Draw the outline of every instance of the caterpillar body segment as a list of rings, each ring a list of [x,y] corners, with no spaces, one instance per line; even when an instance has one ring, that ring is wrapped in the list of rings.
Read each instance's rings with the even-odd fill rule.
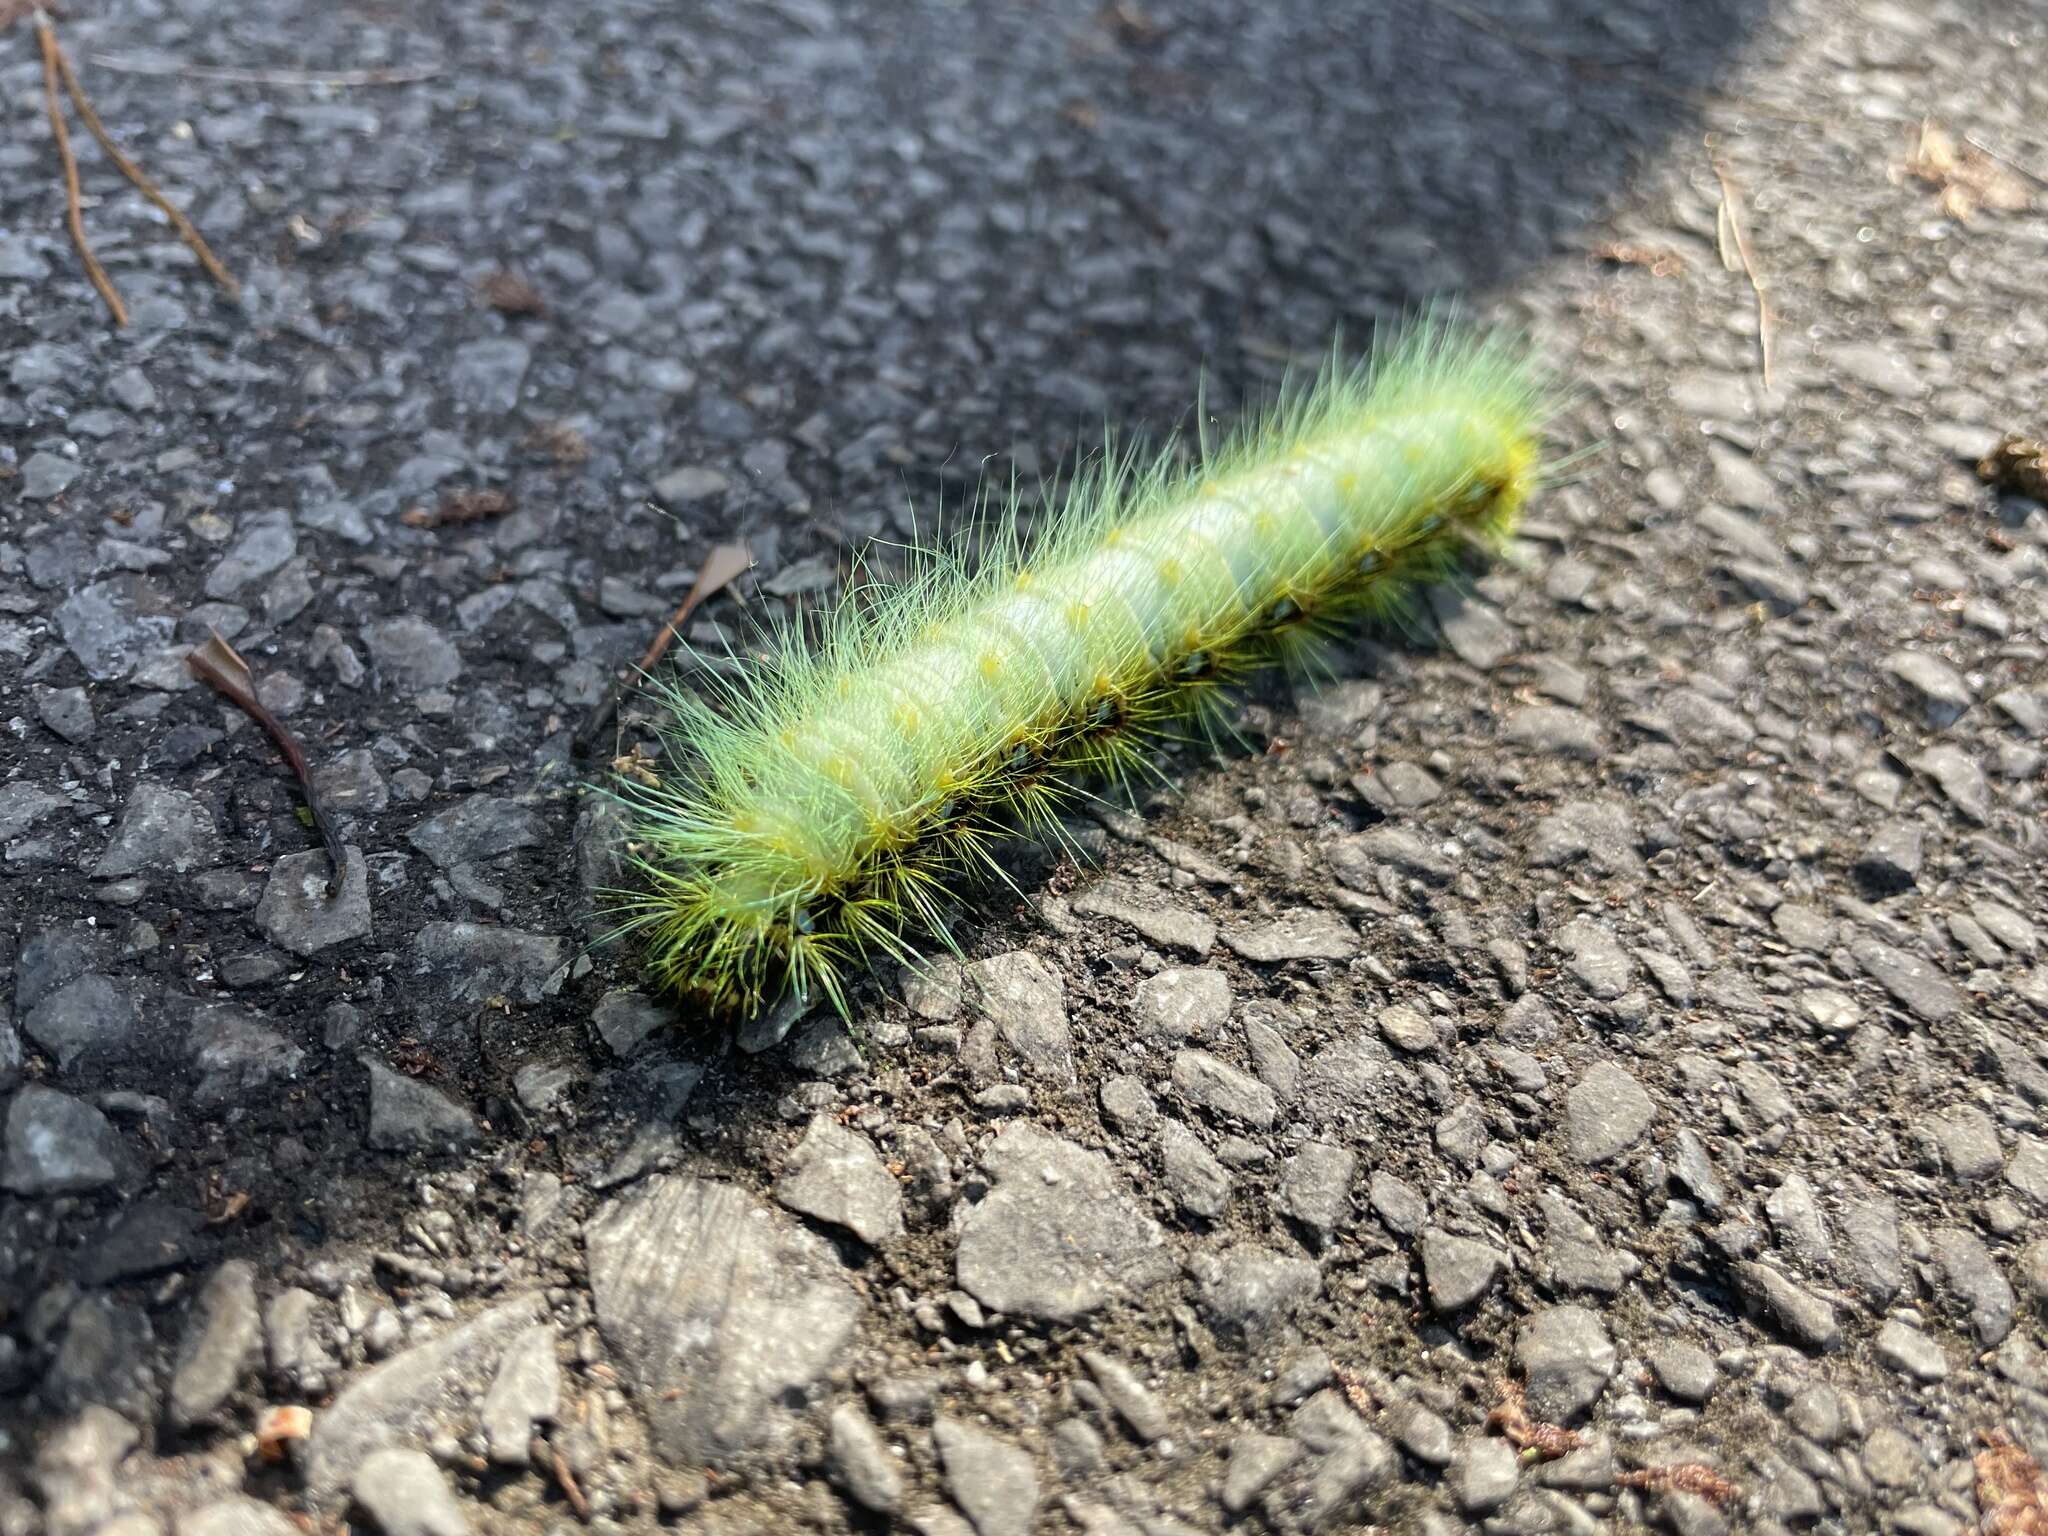
[[[1155,739],[1189,721],[1214,719],[1228,684],[1297,655],[1307,640],[1345,622],[1397,613],[1419,587],[1450,572],[1469,545],[1498,546],[1540,478],[1546,391],[1518,349],[1425,327],[1357,369],[1333,366],[1192,469],[1111,457],[1073,488],[1029,552],[1007,528],[995,555],[970,572],[938,552],[922,552],[914,577],[863,604],[841,603],[814,647],[785,637],[760,666],[721,684],[710,703],[667,685],[669,772],[657,786],[625,782],[639,886],[621,901],[658,984],[725,1012],[754,1012],[792,986],[845,1008],[848,977],[881,956],[912,960],[920,944],[949,943],[948,916],[971,881],[995,873],[995,847],[1018,829],[1045,828],[1089,780],[1124,781],[1144,770]]]

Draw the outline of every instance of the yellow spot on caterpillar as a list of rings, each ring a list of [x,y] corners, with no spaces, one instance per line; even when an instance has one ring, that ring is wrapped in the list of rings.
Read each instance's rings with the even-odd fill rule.
[[[1196,495],[1203,499],[1214,499],[1219,493],[1219,486],[1212,480],[1205,480],[1199,484],[1196,490]]]
[[[978,659],[978,667],[984,679],[992,682],[1000,677],[1005,668],[1004,658],[994,650],[987,650],[982,652]]]
[[[1104,546],[1110,548],[1120,548],[1129,540],[1127,530],[1119,527],[1113,527],[1107,531],[1103,539]]]
[[[1534,487],[1540,455],[1538,444],[1530,438],[1519,438],[1510,443],[1504,456],[1506,462],[1502,473],[1497,476],[1501,487],[1499,498],[1505,509],[1512,511],[1520,506]]]
[[[1347,498],[1355,496],[1358,490],[1359,482],[1358,476],[1350,471],[1340,475],[1336,483],[1339,494]]]
[[[834,754],[824,765],[825,774],[842,787],[849,787],[855,776],[855,770],[852,761],[845,754]]]
[[[1091,617],[1090,604],[1080,601],[1069,603],[1065,611],[1065,617],[1070,627],[1076,630],[1087,628]]]
[[[898,705],[893,712],[893,721],[900,732],[906,736],[915,734],[921,728],[921,717],[919,711],[913,706],[907,703]]]
[[[1096,696],[1105,697],[1113,693],[1115,685],[1110,673],[1103,671],[1097,673],[1093,681],[1093,689]]]
[[[1280,529],[1280,521],[1277,515],[1269,509],[1261,509],[1254,514],[1252,521],[1253,530],[1262,539],[1268,540],[1277,536]]]
[[[1404,462],[1411,467],[1418,466],[1423,462],[1425,455],[1422,445],[1412,442],[1403,446],[1401,456]]]
[[[1036,583],[1035,573],[1026,569],[1017,572],[1015,579],[1015,589],[1021,592],[1027,592],[1032,590]]]
[[[1157,573],[1162,584],[1170,588],[1179,586],[1184,576],[1184,570],[1180,562],[1171,556],[1159,562]]]
[[[785,749],[794,751],[798,743],[798,733],[794,725],[781,729],[778,738],[780,743]]]

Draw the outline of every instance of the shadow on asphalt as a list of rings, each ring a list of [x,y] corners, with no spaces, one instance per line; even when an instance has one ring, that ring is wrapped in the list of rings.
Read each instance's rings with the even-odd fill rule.
[[[1191,363],[1209,367],[1227,394],[1271,378],[1274,358],[1245,350],[1252,336],[1297,350],[1447,292],[1510,293],[1520,273],[1575,246],[1639,164],[1697,150],[1700,103],[1719,91],[1766,15],[1763,0],[1413,0],[1290,7],[1205,0],[1143,7],[1121,0],[1108,6],[850,7],[847,32],[866,48],[844,93],[846,135],[872,145],[897,130],[943,160],[948,134],[992,159],[1028,161],[1027,196],[951,211],[1014,264],[1018,304],[1068,324],[1099,378],[1116,369],[1113,414],[1152,423],[1182,407]],[[681,1117],[718,1125],[709,1151],[673,1123],[686,1063],[680,1051],[656,1044],[653,1062],[615,1063],[588,1023],[602,989],[631,983],[621,956],[601,951],[596,971],[513,1023],[490,1021],[435,1042],[428,1077],[466,1096],[492,1119],[487,1163],[523,1139],[568,1182],[631,1177],[630,1157],[732,1168],[805,1090],[780,1056],[714,1061]],[[128,1317],[153,1307],[165,1283],[161,1270],[106,1277],[107,1223],[145,1219],[124,1241],[175,1243],[178,1271],[196,1280],[217,1257],[249,1257],[273,1285],[295,1257],[327,1245],[395,1246],[422,1165],[409,1158],[332,1153],[361,1142],[360,1124],[305,1131],[311,1161],[269,1157],[270,1140],[181,1147],[148,1206],[60,1220],[57,1241],[31,1224],[0,1235],[31,1252],[0,1320],[19,1331],[34,1299],[67,1278],[118,1297]],[[518,1107],[511,1064],[553,1056],[589,1081],[576,1117],[532,1117]],[[803,159],[767,110],[740,131],[734,154]],[[138,1342],[117,1317],[98,1345],[107,1381],[128,1379]],[[1001,108],[985,114],[971,89],[934,106],[934,82],[958,81],[963,50]],[[1051,392],[1033,408],[1044,423],[1103,414],[1100,400]],[[288,1020],[298,1045],[318,1052],[325,997]],[[203,1191],[219,1201],[247,1195],[246,1219],[201,1225]],[[475,1209],[514,1220],[513,1191],[484,1179]],[[629,576],[630,555],[592,534],[583,552]],[[924,318],[934,346],[964,319],[937,302]],[[364,1099],[352,1047],[322,1071],[349,1074],[358,1116]],[[930,259],[895,250],[911,281],[931,284]],[[692,261],[709,269],[728,237],[715,227]],[[100,1391],[88,1357],[65,1405]],[[631,199],[656,149],[623,163]],[[1039,348],[1020,364],[1028,376],[1064,361]],[[801,53],[783,55],[775,88],[788,93]],[[173,1309],[156,1317],[160,1344],[182,1326]],[[107,1079],[80,1091],[134,1091],[151,1085]],[[999,393],[1029,395],[1032,377],[998,380]],[[1008,108],[1033,93],[1049,110],[1020,116]],[[283,1134],[291,1111],[269,1107],[268,1135]],[[848,56],[819,47],[817,57],[840,72]],[[43,1339],[25,1345],[24,1361],[47,1359]],[[773,358],[752,382],[776,384]],[[769,263],[756,247],[726,255]],[[394,1043],[373,1029],[364,1048]],[[390,912],[394,931],[418,918]]]

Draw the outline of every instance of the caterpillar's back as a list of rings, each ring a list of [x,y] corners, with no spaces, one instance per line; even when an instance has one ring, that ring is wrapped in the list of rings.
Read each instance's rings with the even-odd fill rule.
[[[1298,654],[1304,642],[1339,622],[1396,611],[1418,585],[1446,574],[1467,544],[1498,545],[1540,477],[1545,391],[1518,349],[1424,327],[1356,370],[1334,365],[1192,470],[1111,459],[1080,480],[1029,552],[1007,528],[999,552],[972,569],[928,551],[915,577],[867,604],[841,604],[812,648],[788,637],[710,703],[666,687],[670,776],[654,787],[626,784],[641,888],[623,900],[659,983],[723,1010],[755,1010],[790,985],[844,1009],[846,977],[878,955],[910,960],[921,941],[946,942],[950,901],[973,875],[994,871],[992,847],[1014,828],[1050,825],[1059,806],[1090,778],[1123,779],[1167,727],[1214,716],[1224,684]]]

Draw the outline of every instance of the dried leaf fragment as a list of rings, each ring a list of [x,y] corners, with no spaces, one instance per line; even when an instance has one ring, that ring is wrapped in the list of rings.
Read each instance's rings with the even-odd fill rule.
[[[435,508],[413,507],[400,514],[400,521],[409,527],[428,528],[479,521],[507,514],[514,509],[513,500],[505,491],[488,488],[456,490],[445,494]]]
[[[1505,1438],[1519,1450],[1532,1453],[1540,1460],[1554,1460],[1583,1446],[1583,1437],[1576,1432],[1557,1425],[1535,1420],[1527,1412],[1525,1387],[1520,1383],[1507,1378],[1499,1383],[1500,1404],[1488,1414],[1486,1426],[1489,1430],[1498,1428]]]
[[[615,757],[611,764],[613,772],[632,779],[650,788],[658,788],[661,781],[653,766],[654,760],[647,754],[642,745],[636,742],[629,752]]]
[[[1973,143],[1958,138],[1931,118],[1923,119],[1913,152],[1899,170],[1938,189],[1943,212],[1961,223],[1968,223],[1977,211],[2014,212],[2025,210],[2031,202],[2030,187],[2022,175]]]
[[[1980,1434],[1985,1448],[1975,1454],[1976,1490],[1984,1536],[2048,1536],[2048,1491],[2044,1491],[2041,1466],[2001,1427]]]
[[[248,1210],[254,1198],[248,1190],[236,1190],[221,1200],[216,1208],[210,1209],[206,1219],[207,1226],[217,1226],[232,1223]]]
[[[1993,451],[1977,464],[1976,473],[1980,479],[2000,492],[2022,496],[2048,504],[2048,444],[2016,434],[2007,434]]]
[[[590,456],[590,446],[583,434],[569,422],[557,420],[539,423],[530,431],[525,440],[526,446],[551,458],[557,467],[570,468],[586,462]]]
[[[1621,241],[1609,241],[1596,246],[1591,254],[1594,260],[1621,266],[1641,267],[1658,278],[1678,277],[1687,269],[1684,255],[1674,247]]]
[[[1171,28],[1155,19],[1134,0],[1109,0],[1099,14],[1099,21],[1122,45],[1140,50],[1156,46],[1168,35]]]
[[[1726,1503],[1738,1494],[1739,1488],[1715,1470],[1701,1462],[1684,1462],[1623,1471],[1617,1473],[1616,1482],[1621,1486],[1658,1493],[1681,1492],[1696,1495],[1717,1506]]]
[[[313,1415],[309,1409],[296,1405],[280,1405],[266,1409],[256,1427],[257,1451],[264,1461],[274,1462],[283,1460],[289,1442],[307,1439],[310,1434]]]
[[[539,292],[528,280],[510,271],[500,270],[487,275],[479,284],[479,292],[487,304],[501,313],[511,315],[544,316],[548,307]]]

